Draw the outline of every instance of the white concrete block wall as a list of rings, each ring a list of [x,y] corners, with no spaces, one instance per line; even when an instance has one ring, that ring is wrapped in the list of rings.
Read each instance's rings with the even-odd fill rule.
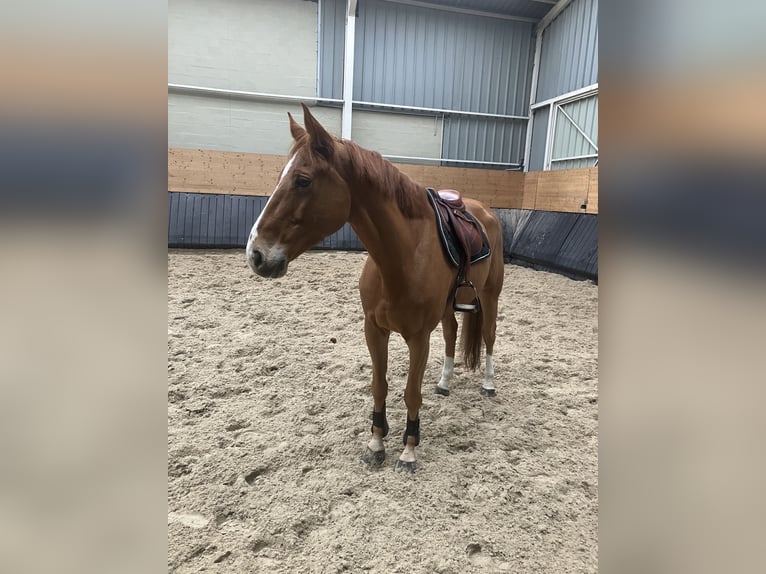
[[[200,85],[209,87],[304,96],[316,96],[317,48],[317,3],[302,0],[168,0],[168,75],[170,83]]]
[[[260,102],[214,97],[179,94],[168,94],[168,147],[193,148],[283,155],[287,153],[292,141],[290,133],[287,112],[292,113],[295,118],[302,122],[302,109],[298,103],[278,103]],[[315,107],[311,111],[332,133],[340,134],[340,109]]]
[[[388,154],[402,156],[439,158],[441,152],[443,121],[438,118],[409,115],[400,115],[384,112],[362,111],[354,111],[352,121],[352,139],[364,147],[377,151],[382,154]]]
[[[317,49],[317,3],[303,0],[168,0],[168,82],[206,87],[312,97],[316,95]],[[288,128],[287,111],[300,115],[299,103],[279,103],[176,93],[168,95],[168,146],[260,153],[287,154],[291,140]],[[340,132],[340,112],[329,110],[317,115]]]
[[[318,3],[304,0],[168,0],[168,83],[298,96],[315,97],[317,92]],[[173,92],[168,94],[168,146],[275,154],[286,154],[291,144],[287,116],[289,110],[300,122],[302,115],[299,103],[280,103]],[[354,110],[352,138],[363,146],[383,153],[403,156],[440,157],[443,123],[432,118]],[[315,116],[334,134],[341,135],[340,109],[314,106]]]

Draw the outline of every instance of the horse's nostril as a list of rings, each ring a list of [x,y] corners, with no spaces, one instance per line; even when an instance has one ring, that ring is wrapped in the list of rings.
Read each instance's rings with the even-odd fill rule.
[[[252,255],[253,265],[257,267],[261,264],[263,260],[263,256],[261,252],[257,250],[255,250]]]

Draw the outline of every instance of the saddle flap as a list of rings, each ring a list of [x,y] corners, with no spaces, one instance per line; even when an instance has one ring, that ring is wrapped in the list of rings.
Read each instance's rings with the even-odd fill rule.
[[[453,213],[453,223],[459,242],[462,244],[464,252],[470,257],[477,253],[481,248],[483,244],[483,238],[481,229],[476,221],[468,218],[465,213]]]
[[[489,243],[480,224],[466,209],[460,193],[454,190],[443,190],[436,192],[428,187],[428,194],[437,217],[441,240],[447,254],[453,265],[459,268],[464,264],[469,265],[485,258],[490,254]]]

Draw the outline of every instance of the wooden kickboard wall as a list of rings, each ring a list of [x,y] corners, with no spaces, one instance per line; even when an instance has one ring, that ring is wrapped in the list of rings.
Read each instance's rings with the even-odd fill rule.
[[[474,198],[492,207],[580,213],[598,213],[598,168],[593,168],[540,172],[521,172],[404,164],[393,164],[416,182],[438,189],[450,188],[460,190],[465,196]],[[179,148],[168,148],[168,192],[181,192],[266,197],[272,193],[286,160],[287,156]]]

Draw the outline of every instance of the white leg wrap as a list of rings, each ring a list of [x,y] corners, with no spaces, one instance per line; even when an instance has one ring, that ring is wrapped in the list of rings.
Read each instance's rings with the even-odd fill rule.
[[[449,357],[445,356],[444,359],[443,368],[440,380],[438,384],[439,387],[445,390],[449,390],[449,384],[454,372],[454,357]]]
[[[491,355],[486,355],[485,377],[482,386],[486,389],[495,389],[493,379],[494,381],[494,369],[492,357]]]

